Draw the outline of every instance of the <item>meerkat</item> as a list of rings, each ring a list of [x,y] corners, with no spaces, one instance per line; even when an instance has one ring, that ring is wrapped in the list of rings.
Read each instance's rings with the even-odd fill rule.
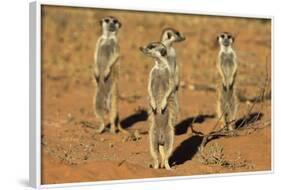
[[[172,46],[174,42],[180,42],[185,40],[185,37],[180,33],[176,30],[172,28],[166,28],[162,31],[161,38],[161,42],[166,46],[167,50],[168,64],[170,68],[172,75],[174,81],[175,89],[178,89],[179,85],[179,70],[178,65],[176,61],[176,52],[173,46]]]
[[[220,46],[220,49],[218,57],[218,69],[220,74],[222,78],[223,84],[227,89],[231,88],[235,81],[236,73],[237,73],[237,69],[236,54],[232,47],[233,42],[234,44],[235,39],[230,33],[224,32],[217,37],[218,42]]]
[[[171,72],[168,64],[167,51],[166,46],[159,42],[153,42],[144,47],[140,47],[140,50],[146,55],[153,58],[155,60],[155,64],[150,73],[148,83],[149,104],[150,108],[150,127],[149,131],[150,153],[153,158],[154,162],[154,169],[162,168],[171,169],[169,162],[169,158],[172,152],[173,147],[174,135],[174,126],[175,122],[174,117],[175,112],[173,104],[175,100],[171,100],[172,96],[171,95],[173,91],[173,81],[171,77]]]
[[[121,22],[114,17],[108,16],[101,19],[100,23],[102,30],[102,35],[98,39],[96,44],[96,48],[94,58],[95,62],[94,67],[94,71],[93,73],[96,85],[96,91],[94,96],[95,114],[100,123],[99,129],[96,132],[100,133],[104,132],[105,128],[105,116],[109,114],[110,122],[110,132],[115,133],[117,129],[123,131],[119,123],[118,112],[118,88],[117,84],[118,80],[120,50],[119,49],[117,34],[121,26]]]
[[[225,127],[229,130],[233,130],[235,117],[236,116],[238,101],[236,93],[235,84],[236,75],[237,71],[236,54],[231,45],[234,43],[234,37],[229,33],[224,32],[220,34],[217,38],[218,42],[220,46],[220,50],[218,58],[218,69],[220,74],[222,78],[222,83],[219,87],[219,92],[218,107],[217,109],[219,117],[222,117],[223,127]]]
[[[173,46],[172,46],[174,42],[180,42],[185,40],[185,38],[181,33],[176,30],[172,28],[165,28],[162,32],[161,37],[161,41],[167,48],[167,52],[168,64],[170,68],[171,74],[172,79],[173,77],[174,89],[175,103],[177,111],[179,111],[179,109],[177,97],[177,92],[179,88],[180,79],[179,72],[179,66],[176,61],[176,52]]]

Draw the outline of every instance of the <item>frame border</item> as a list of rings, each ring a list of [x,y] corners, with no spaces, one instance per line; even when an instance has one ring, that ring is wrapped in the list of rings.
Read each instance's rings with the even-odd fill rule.
[[[29,56],[29,61],[30,59],[29,68],[29,104],[29,158],[29,182],[30,186],[35,188],[39,188],[41,184],[41,122],[41,2],[31,2],[29,5],[29,49],[30,47]]]

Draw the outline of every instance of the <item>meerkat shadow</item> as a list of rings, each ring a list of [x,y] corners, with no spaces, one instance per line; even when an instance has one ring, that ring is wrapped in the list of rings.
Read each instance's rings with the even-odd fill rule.
[[[126,129],[133,126],[134,124],[138,122],[145,121],[148,119],[148,114],[147,110],[143,109],[141,109],[137,111],[131,115],[130,115],[122,120],[120,123],[122,127],[122,128]]]
[[[257,121],[261,120],[262,116],[263,118],[263,113],[259,112],[254,112],[250,114],[243,117],[242,117],[236,121],[234,125],[236,129],[242,128],[247,126],[249,124],[255,123]]]
[[[175,135],[181,135],[186,133],[189,127],[194,123],[203,123],[206,119],[210,119],[215,117],[215,115],[202,114],[194,117],[190,117],[183,120],[175,126]]]
[[[197,152],[200,145],[201,145],[203,138],[202,136],[194,135],[183,141],[180,145],[176,147],[172,154],[172,155],[169,160],[169,162],[172,166],[184,164],[187,161],[192,159]]]

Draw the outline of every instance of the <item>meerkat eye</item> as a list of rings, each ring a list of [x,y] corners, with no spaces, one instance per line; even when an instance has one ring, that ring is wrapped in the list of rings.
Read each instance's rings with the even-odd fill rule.
[[[113,21],[114,24],[117,24],[118,22],[115,18]]]
[[[150,44],[150,46],[149,44],[147,48],[150,49],[152,49],[156,47],[152,44]]]
[[[111,21],[108,19],[104,19],[105,22],[108,23]]]
[[[221,34],[220,37],[223,38],[226,36],[223,34]]]
[[[227,38],[230,39],[233,37],[230,35],[228,35]]]
[[[164,48],[160,50],[161,56],[166,56],[167,54],[166,48],[165,50]]]
[[[171,37],[171,33],[169,31],[167,34],[168,39],[172,38]]]
[[[180,36],[180,33],[179,32],[175,32],[176,35],[179,36]]]

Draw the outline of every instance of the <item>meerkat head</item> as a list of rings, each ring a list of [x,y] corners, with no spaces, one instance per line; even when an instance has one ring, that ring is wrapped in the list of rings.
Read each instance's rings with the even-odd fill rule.
[[[120,29],[122,25],[120,21],[116,18],[112,16],[108,16],[103,18],[100,20],[100,25],[102,26],[102,30],[105,32],[109,32],[113,33],[118,31],[118,29]]]
[[[184,41],[185,39],[185,38],[181,33],[176,30],[172,28],[167,28],[163,30],[161,37],[161,41],[164,42],[177,42]]]
[[[165,45],[164,45],[160,42],[152,42],[147,45],[143,47],[140,47],[140,52],[141,50],[144,54],[154,58],[160,58],[167,57],[167,49]]]
[[[224,32],[222,33],[217,36],[217,40],[220,45],[224,47],[229,47],[233,45],[231,44],[233,44],[235,40],[234,36],[227,32]]]

